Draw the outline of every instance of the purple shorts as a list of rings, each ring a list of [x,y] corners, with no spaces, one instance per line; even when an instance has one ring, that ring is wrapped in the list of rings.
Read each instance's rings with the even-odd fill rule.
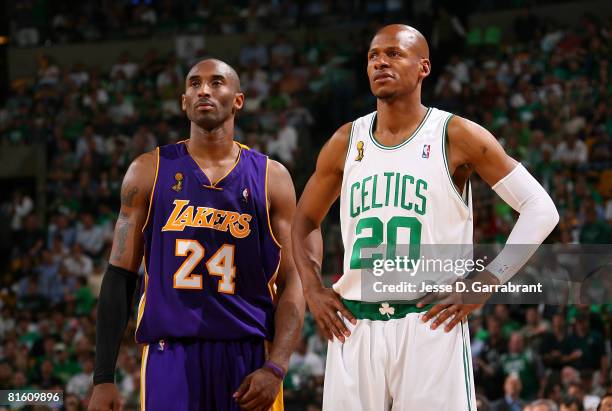
[[[264,340],[221,341],[194,340],[190,341],[173,341],[163,340],[155,344],[144,345],[141,369],[141,411],[236,411],[241,410],[232,396],[246,376],[262,366],[265,360],[266,352]],[[272,409],[278,411],[283,410],[281,389]]]

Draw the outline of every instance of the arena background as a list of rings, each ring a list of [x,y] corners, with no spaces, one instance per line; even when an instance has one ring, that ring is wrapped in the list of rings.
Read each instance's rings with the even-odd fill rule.
[[[610,49],[612,3],[607,1],[540,1],[532,8],[527,0],[415,1],[183,1],[72,1],[24,0],[1,2],[0,31],[0,389],[65,389],[66,410],[86,409],[91,390],[97,297],[109,254],[122,177],[131,160],[144,151],[188,137],[188,121],[178,106],[186,71],[195,61],[212,55],[228,61],[238,69],[247,100],[237,119],[236,139],[284,163],[292,173],[299,194],[312,170],[319,148],[337,127],[375,108],[365,73],[367,44],[375,30],[386,22],[408,23],[420,29],[430,42],[433,73],[424,83],[424,104],[448,110],[478,122],[493,132],[511,156],[522,161],[550,193],[562,218],[547,242],[592,244],[612,242],[612,122]],[[610,366],[611,304],[592,306],[486,306],[469,321],[479,410],[495,410],[505,391],[520,390],[522,405],[540,398],[591,406],[612,387]],[[303,340],[293,358],[284,384],[287,410],[320,409],[326,346],[310,317],[306,318]],[[476,242],[504,242],[517,216],[484,184],[473,177]],[[129,324],[118,360],[117,383],[129,410],[138,408],[140,348],[133,342],[134,322]],[[342,250],[336,205],[324,225],[326,281],[331,284],[341,270]]]

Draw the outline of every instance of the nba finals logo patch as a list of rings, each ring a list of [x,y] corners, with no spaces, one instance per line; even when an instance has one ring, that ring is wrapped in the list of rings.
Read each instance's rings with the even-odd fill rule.
[[[360,161],[363,159],[364,155],[364,143],[363,141],[359,141],[356,143],[356,147],[358,152],[357,158],[356,156],[355,161]]]
[[[422,158],[424,158],[428,159],[430,155],[430,146],[429,144],[425,144],[423,147]]]
[[[172,188],[174,191],[179,192],[182,188],[183,177],[182,173],[178,172],[177,172],[174,177],[175,177],[176,183]]]
[[[242,194],[243,202],[246,203],[248,202],[249,192],[248,188],[244,188],[244,191],[243,189]]]

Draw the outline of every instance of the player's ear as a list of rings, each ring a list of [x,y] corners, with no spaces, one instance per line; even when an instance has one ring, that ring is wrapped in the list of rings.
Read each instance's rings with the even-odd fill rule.
[[[429,75],[431,71],[431,65],[430,60],[426,58],[422,58],[419,64],[420,73],[423,79]]]
[[[244,102],[244,94],[241,92],[235,94],[234,104],[233,106],[234,112],[238,111],[241,109],[242,109]]]
[[[187,95],[183,94],[181,96],[181,105],[182,111],[186,111],[186,96]]]

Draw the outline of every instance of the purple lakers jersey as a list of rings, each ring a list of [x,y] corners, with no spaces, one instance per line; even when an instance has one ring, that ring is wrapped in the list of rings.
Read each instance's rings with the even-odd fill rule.
[[[187,151],[186,141],[157,148],[158,164],[149,213],[144,228],[144,253],[145,273],[137,319],[136,340],[140,343],[150,343],[169,338],[199,338],[209,340],[232,340],[253,337],[272,339],[274,314],[274,282],[280,262],[280,246],[272,234],[267,205],[267,157],[241,145],[238,159],[234,167],[220,180],[212,183]]]

